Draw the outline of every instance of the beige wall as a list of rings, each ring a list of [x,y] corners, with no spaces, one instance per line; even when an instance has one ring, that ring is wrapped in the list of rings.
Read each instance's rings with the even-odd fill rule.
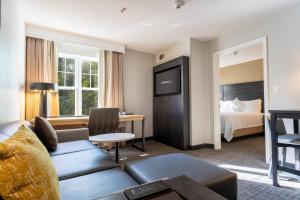
[[[210,104],[211,104],[210,97],[210,87],[209,83],[210,79],[208,75],[210,73],[209,52],[209,42],[202,42],[195,39],[191,39],[190,42],[190,128],[191,140],[190,144],[194,146],[196,145],[203,144],[211,143],[212,138],[211,134],[212,119],[211,121]]]
[[[165,49],[158,52],[160,53],[156,54],[156,57],[163,52],[165,53],[165,59],[161,60],[163,61],[157,61],[156,59],[156,65],[163,63],[181,56],[190,56],[190,39],[184,39],[180,41],[171,45]]]
[[[11,121],[20,119],[23,117],[24,105],[24,97],[22,91],[24,84],[24,78],[25,76],[24,72],[25,54],[25,24],[20,14],[17,0],[3,0],[1,7],[1,13],[0,44],[0,90],[0,124]]]
[[[152,119],[153,90],[152,74],[153,66],[155,62],[155,55],[132,50],[126,49],[124,56],[124,69],[123,73],[124,85],[124,96],[125,108],[126,112],[132,112],[138,114],[142,114],[146,116],[145,125],[145,132],[146,136],[153,136]],[[137,138],[141,136],[141,123],[136,121],[135,126],[135,133],[137,134]]]
[[[226,84],[243,83],[248,82],[259,81],[263,80],[263,59],[258,59],[260,60],[256,60],[238,64],[224,67],[220,69],[220,84]]]
[[[222,36],[212,41],[210,47],[211,51],[211,55],[215,52],[262,37],[267,36],[268,50],[268,60],[269,94],[269,109],[293,109],[300,108],[300,84],[299,80],[300,74],[300,26],[297,26],[297,22],[300,18],[300,3],[267,19],[245,27],[239,30]],[[287,133],[293,127],[291,121],[286,123]],[[269,129],[266,129],[267,143],[269,145]],[[213,67],[211,64],[211,73],[210,77],[213,77],[212,72]],[[268,157],[269,153],[269,147],[266,150]],[[213,114],[213,109],[210,110]]]

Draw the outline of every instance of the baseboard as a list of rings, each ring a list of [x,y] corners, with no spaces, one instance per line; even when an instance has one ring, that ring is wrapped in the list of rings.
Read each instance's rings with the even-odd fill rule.
[[[203,149],[205,148],[214,149],[214,144],[209,144],[203,143],[205,144],[194,145],[189,147],[190,150]]]

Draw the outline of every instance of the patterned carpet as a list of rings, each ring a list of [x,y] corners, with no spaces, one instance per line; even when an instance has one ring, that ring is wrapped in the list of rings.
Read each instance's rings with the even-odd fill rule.
[[[268,165],[265,162],[264,137],[259,136],[228,143],[222,143],[222,150],[218,151],[210,149],[205,149],[186,151],[182,152],[200,158],[209,162],[237,173],[238,175],[238,199],[242,200],[255,199],[278,200],[289,199],[293,200],[296,199],[300,199],[300,181],[290,177],[286,174],[281,174],[279,179],[281,186],[280,188],[272,186],[271,181],[267,176]],[[157,155],[179,152],[181,151],[155,141],[147,141],[146,146],[148,151],[144,153],[129,145],[120,149],[121,164],[133,160],[141,159]],[[111,156],[114,157],[114,151],[110,151]]]

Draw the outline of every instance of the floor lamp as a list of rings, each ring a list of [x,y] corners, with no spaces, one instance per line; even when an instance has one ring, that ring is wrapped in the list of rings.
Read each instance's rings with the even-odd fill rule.
[[[48,113],[48,101],[47,97],[48,92],[52,92],[57,91],[57,84],[55,83],[39,82],[35,82],[31,84],[30,89],[30,90],[35,91],[39,91],[40,93],[40,102],[39,115],[45,118],[46,118],[49,116]]]

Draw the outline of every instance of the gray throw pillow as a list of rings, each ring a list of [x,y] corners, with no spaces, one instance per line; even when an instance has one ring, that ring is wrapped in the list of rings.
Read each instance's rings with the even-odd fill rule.
[[[57,147],[58,140],[56,132],[52,126],[48,121],[48,120],[42,117],[36,117],[34,123],[35,132],[37,136],[48,150],[51,151],[55,151]]]

